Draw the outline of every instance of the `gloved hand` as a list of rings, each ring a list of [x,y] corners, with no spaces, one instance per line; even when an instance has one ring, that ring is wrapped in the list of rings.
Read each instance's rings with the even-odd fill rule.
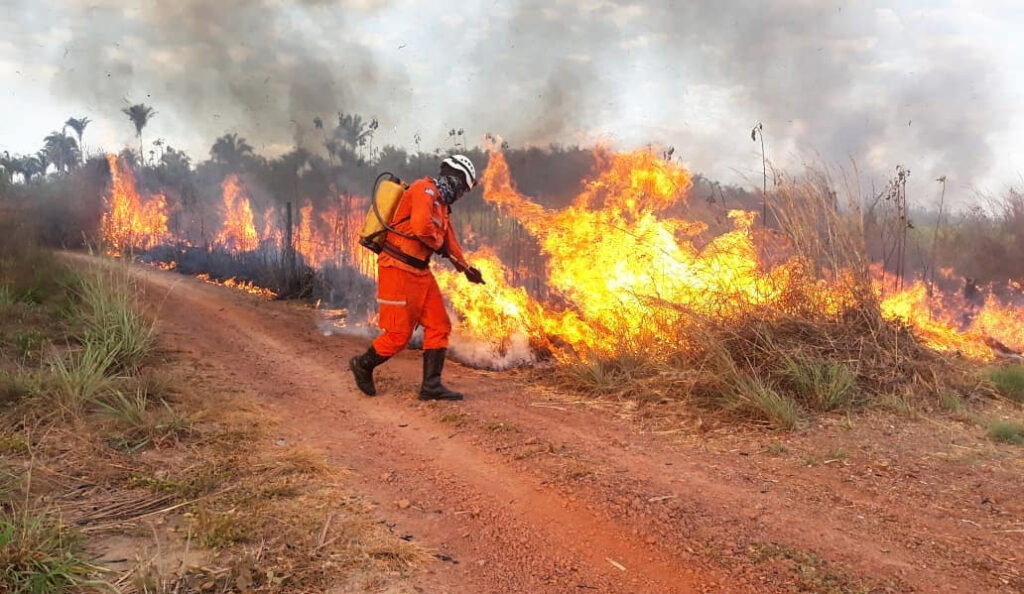
[[[468,267],[464,272],[467,279],[471,282],[477,284],[485,284],[482,274],[477,268],[473,267]]]

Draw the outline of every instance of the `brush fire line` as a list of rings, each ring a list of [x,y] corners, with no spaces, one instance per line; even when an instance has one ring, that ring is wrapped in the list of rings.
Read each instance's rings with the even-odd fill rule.
[[[729,325],[752,315],[810,317],[839,322],[860,299],[842,272],[824,278],[798,257],[777,253],[768,264],[760,255],[754,224],[757,213],[735,210],[727,213],[733,228],[709,238],[707,224],[668,214],[685,212],[692,175],[682,167],[644,150],[624,153],[596,150],[596,171],[568,207],[548,209],[517,191],[502,152],[493,150],[481,179],[486,201],[521,224],[547,258],[547,267],[527,272],[555,299],[540,299],[526,289],[521,275],[516,285],[505,280],[513,277],[493,246],[481,245],[464,256],[489,282],[485,285],[466,285],[458,272],[436,270],[436,280],[454,315],[454,350],[491,354],[473,362],[486,366],[501,366],[510,349],[527,350],[514,359],[528,363],[541,354],[559,361],[611,356],[625,345],[644,342],[662,344],[667,352],[692,345],[701,319]],[[924,346],[936,351],[982,361],[1020,354],[1024,347],[1024,294],[1019,287],[988,287],[968,296],[962,289],[968,283],[946,271],[931,289],[923,280],[909,281],[902,289],[879,267],[874,267],[871,289],[886,320],[910,327]],[[168,201],[162,194],[139,195],[132,169],[112,155],[107,158],[112,172],[101,223],[103,241],[112,255],[151,253],[170,247],[223,252],[232,257],[283,258],[286,233],[281,208],[254,209],[248,190],[237,176],[227,176],[222,185],[221,225],[207,244],[194,244],[187,233],[170,231]],[[303,263],[319,273],[330,268],[350,271],[349,278],[372,284],[376,279],[376,255],[362,248],[361,235],[371,204],[367,197],[339,196],[331,206],[317,209],[309,199],[299,208],[291,247]],[[652,327],[666,327],[669,321],[675,329],[672,336],[649,333]],[[164,260],[160,265],[173,268],[176,262]]]

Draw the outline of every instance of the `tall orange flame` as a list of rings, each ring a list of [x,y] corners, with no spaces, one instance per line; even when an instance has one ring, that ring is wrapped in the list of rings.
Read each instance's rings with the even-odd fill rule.
[[[107,160],[111,176],[111,181],[108,193],[104,199],[106,207],[101,219],[101,234],[105,244],[112,253],[119,254],[128,252],[134,249],[149,249],[158,245],[171,241],[172,237],[167,227],[167,208],[165,196],[159,194],[151,196],[146,200],[142,200],[138,193],[134,175],[129,167],[112,154],[107,154]]]
[[[243,252],[255,250],[258,246],[259,240],[254,223],[254,218],[249,198],[236,174],[229,174],[222,183],[222,189],[224,208],[224,219],[221,229],[213,243],[218,246],[232,252]]]

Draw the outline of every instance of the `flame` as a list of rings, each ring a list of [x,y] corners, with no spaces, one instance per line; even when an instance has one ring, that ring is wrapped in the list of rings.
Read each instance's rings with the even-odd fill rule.
[[[721,321],[736,320],[756,310],[764,315],[805,314],[836,320],[856,303],[852,273],[843,272],[829,282],[811,276],[805,263],[795,256],[770,266],[760,259],[753,228],[755,212],[730,211],[733,228],[698,247],[694,241],[708,229],[704,224],[670,216],[667,211],[685,206],[692,179],[687,170],[642,151],[617,154],[598,150],[598,170],[569,207],[561,210],[546,209],[517,192],[503,154],[493,150],[482,178],[485,199],[517,219],[539,243],[549,262],[543,276],[561,306],[539,302],[508,282],[509,275],[494,251],[485,248],[467,256],[489,282],[484,286],[457,284],[459,274],[440,270],[437,277],[459,318],[458,332],[500,348],[518,334],[551,350],[556,357],[610,354],[621,343],[664,345],[667,353],[694,338],[690,315]],[[883,296],[881,275],[875,283],[884,317],[911,325],[924,344],[936,350],[983,360],[993,359],[992,338],[1015,350],[1023,347],[1024,309],[1002,304],[992,297],[980,309],[965,303],[944,303],[919,282],[895,294]],[[660,336],[650,328],[672,328],[673,336]],[[977,312],[967,317],[950,312]]]
[[[263,241],[268,242],[273,246],[277,247],[283,245],[283,234],[277,223],[277,214],[275,206],[271,205],[264,213],[263,218],[263,228],[262,237]]]
[[[984,304],[971,323],[970,330],[974,333],[981,336],[987,336],[997,341],[1009,349],[1024,354],[1024,307],[1015,307],[1001,303],[993,296],[989,295]]]
[[[340,195],[336,202],[317,213],[311,201],[307,200],[300,209],[299,220],[294,239],[295,251],[300,254],[309,266],[315,269],[322,269],[327,266],[351,266],[365,276],[372,278],[376,278],[376,259],[375,255],[359,245],[359,234],[370,200],[364,197],[351,197]]]
[[[101,219],[101,235],[111,254],[116,255],[138,249],[148,249],[170,241],[172,237],[167,227],[167,211],[166,198],[159,194],[151,196],[144,200],[140,197],[136,187],[136,181],[131,169],[114,155],[108,154],[107,159],[111,175],[111,181],[108,193],[104,198],[105,210]]]
[[[545,280],[569,306],[560,311],[529,299],[524,290],[508,286],[496,258],[490,252],[475,253],[470,260],[495,282],[482,288],[470,288],[471,299],[452,298],[467,333],[480,338],[502,336],[506,327],[528,332],[558,352],[566,344],[576,353],[606,353],[615,346],[612,337],[641,340],[659,340],[645,331],[654,316],[674,315],[684,311],[721,319],[736,318],[763,304],[779,304],[799,279],[805,278],[796,260],[767,270],[759,261],[751,229],[755,214],[736,210],[729,213],[734,228],[698,249],[691,240],[706,229],[706,225],[663,215],[667,208],[684,203],[692,183],[689,171],[642,151],[620,154],[599,152],[600,169],[569,208],[559,211],[548,210],[522,196],[515,189],[502,153],[494,152],[483,178],[485,198],[516,217],[539,242],[543,252],[551,257]],[[490,302],[498,302],[498,313],[492,312]]]
[[[620,153],[599,149],[595,154],[597,167],[571,205],[561,210],[547,209],[517,192],[503,154],[494,150],[482,177],[485,199],[519,221],[538,243],[549,264],[543,270],[507,269],[494,249],[485,247],[466,256],[486,277],[487,285],[471,285],[451,270],[436,270],[437,279],[458,317],[457,334],[490,344],[497,353],[525,340],[533,349],[544,349],[559,357],[611,354],[623,341],[664,348],[666,353],[698,338],[690,323],[694,316],[726,322],[757,312],[762,315],[808,315],[837,320],[856,303],[852,272],[841,272],[830,281],[814,277],[800,258],[762,261],[755,227],[756,213],[735,210],[728,213],[732,229],[708,239],[706,224],[678,217],[684,212],[692,179],[688,170],[643,151]],[[935,350],[990,361],[998,350],[1024,351],[1024,285],[1012,280],[1000,300],[991,289],[983,300],[937,291],[920,281],[894,293],[884,289],[901,285],[877,268],[873,287],[885,318],[909,325],[924,344]],[[292,246],[310,268],[349,267],[372,279],[376,274],[376,256],[360,246],[358,234],[370,200],[365,197],[338,195],[336,200],[318,210],[308,198],[298,210]],[[109,154],[111,181],[101,227],[103,237],[113,255],[186,241],[168,231],[167,200],[161,194],[140,198],[132,170]],[[234,254],[262,249],[282,254],[286,234],[280,211],[271,205],[262,214],[259,234],[249,194],[237,176],[229,175],[222,182],[223,223],[210,247]],[[200,274],[200,279],[271,298],[273,292],[234,278],[216,282]],[[541,302],[516,282],[539,278],[552,297]],[[949,286],[963,282],[952,269],[938,269],[938,283]],[[660,335],[651,328],[671,329],[671,336]],[[173,270],[175,262],[160,265]]]
[[[259,240],[254,223],[254,218],[249,199],[236,174],[229,174],[222,183],[222,190],[224,206],[224,220],[220,231],[214,241],[214,245],[222,247],[231,252],[245,252],[254,250],[258,247]]]
[[[263,287],[260,287],[250,282],[242,280],[238,280],[233,277],[222,280],[212,279],[208,273],[197,274],[195,278],[208,283],[235,289],[249,293],[268,300],[275,298],[276,294],[272,291]]]
[[[945,309],[941,305],[933,311],[933,307],[939,299],[935,296],[929,299],[927,287],[923,282],[917,281],[908,288],[885,297],[881,303],[882,314],[886,319],[903,321],[914,329],[918,337],[929,347],[939,352],[958,353],[975,359],[986,360],[993,358],[992,349],[985,344],[983,335],[973,331],[962,332],[957,329],[957,325],[944,314]]]

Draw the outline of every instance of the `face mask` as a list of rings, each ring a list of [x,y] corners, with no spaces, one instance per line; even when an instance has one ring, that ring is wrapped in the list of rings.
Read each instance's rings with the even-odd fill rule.
[[[450,176],[439,176],[435,181],[441,195],[442,200],[449,206],[453,204],[462,194],[462,184]]]

